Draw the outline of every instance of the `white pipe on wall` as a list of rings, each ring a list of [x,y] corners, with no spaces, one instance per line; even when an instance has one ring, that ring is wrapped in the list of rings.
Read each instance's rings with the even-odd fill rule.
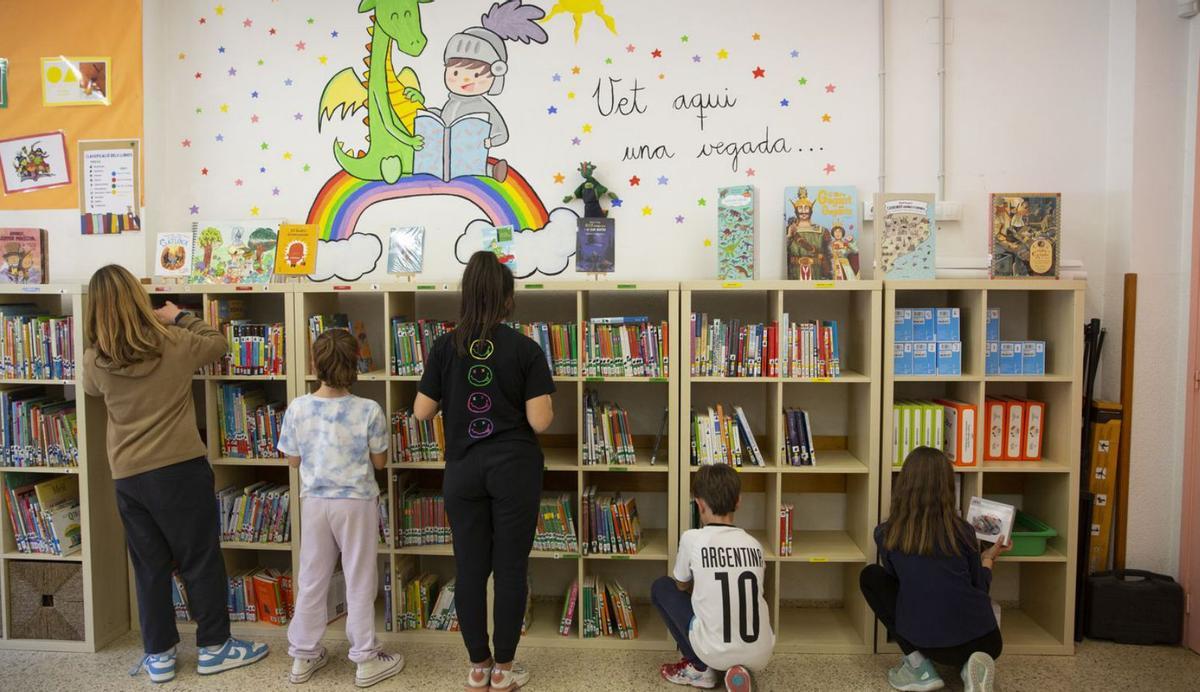
[[[937,201],[944,201],[946,190],[946,115],[947,111],[946,90],[946,0],[939,0],[938,30],[939,57],[938,78],[938,103],[939,109],[938,122],[939,126],[938,139],[938,169],[937,173],[938,189]]]
[[[879,62],[878,74],[879,88],[879,163],[877,187],[880,194],[886,191],[886,68],[885,41],[885,6],[886,0],[878,0],[878,40]]]

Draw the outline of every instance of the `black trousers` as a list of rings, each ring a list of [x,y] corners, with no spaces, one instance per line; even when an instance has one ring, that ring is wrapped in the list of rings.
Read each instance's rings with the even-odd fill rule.
[[[145,653],[162,653],[179,642],[172,599],[172,571],[177,568],[186,588],[190,612],[197,625],[196,642],[198,646],[220,646],[230,637],[230,628],[227,604],[228,584],[220,546],[218,510],[214,492],[214,476],[208,461],[201,457],[115,481],[118,508],[123,522],[134,572],[142,637]]]
[[[494,577],[493,632],[494,658],[497,663],[508,663],[514,659],[522,624],[527,593],[528,562],[536,528],[542,486],[544,461],[539,449],[528,447],[519,451],[474,449],[466,459],[448,462],[443,478],[445,508],[452,532],[456,569],[455,601],[460,630],[472,662],[480,663],[490,659],[487,622],[487,581],[490,574]]]
[[[918,650],[927,658],[937,663],[957,667],[964,665],[973,652],[984,652],[996,660],[1000,657],[1003,647],[1001,634],[998,628],[981,637],[956,646],[936,648],[916,647],[895,633],[896,606],[899,588],[899,581],[879,565],[867,565],[860,574],[860,587],[865,599],[878,619],[906,655]]]

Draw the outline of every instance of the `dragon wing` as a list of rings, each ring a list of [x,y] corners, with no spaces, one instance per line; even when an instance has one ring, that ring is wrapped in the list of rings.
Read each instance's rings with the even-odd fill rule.
[[[324,119],[333,119],[335,114],[342,119],[352,115],[359,110],[367,107],[368,93],[366,88],[354,72],[353,68],[348,67],[336,73],[326,85],[321,96],[318,117],[318,131]]]

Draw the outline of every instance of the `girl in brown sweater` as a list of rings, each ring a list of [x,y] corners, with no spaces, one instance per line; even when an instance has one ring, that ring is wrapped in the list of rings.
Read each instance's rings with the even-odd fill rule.
[[[227,578],[220,547],[214,477],[196,424],[191,379],[197,368],[223,357],[228,350],[224,335],[170,302],[155,310],[139,281],[123,267],[111,264],[95,272],[89,284],[84,329],[88,344],[82,369],[84,390],[88,395],[103,398],[107,411],[107,450],[135,578],[145,656],[131,674],[145,668],[154,682],[167,682],[175,677],[176,645],[179,641],[172,599],[172,572],[177,568],[189,597],[189,609],[197,624],[198,673],[211,674],[254,663],[267,655],[268,645],[231,638],[227,605]]]

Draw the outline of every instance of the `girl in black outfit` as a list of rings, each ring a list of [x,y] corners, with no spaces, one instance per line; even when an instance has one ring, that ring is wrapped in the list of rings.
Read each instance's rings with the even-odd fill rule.
[[[919,692],[941,689],[944,684],[931,662],[960,667],[966,692],[992,692],[995,660],[1001,654],[1002,640],[992,608],[989,593],[993,565],[998,556],[1012,547],[999,542],[981,554],[974,530],[960,518],[956,506],[953,468],[943,452],[921,446],[909,454],[895,483],[888,521],[875,530],[881,565],[868,565],[860,574],[860,585],[864,598],[905,654],[902,664],[888,671],[889,682],[894,689]]]
[[[502,323],[514,308],[514,278],[490,251],[474,253],[462,278],[460,318],[455,329],[437,340],[430,351],[413,407],[416,418],[429,421],[442,409],[446,434],[446,467],[443,479],[444,504],[451,525],[457,574],[455,596],[460,629],[471,660],[466,689],[507,692],[525,685],[530,674],[514,660],[526,603],[528,560],[535,532],[541,494],[544,460],[536,434],[548,428],[553,418],[551,395],[556,390],[545,354],[537,343]],[[494,652],[489,651],[486,618],[486,585],[489,574],[494,575]]]

